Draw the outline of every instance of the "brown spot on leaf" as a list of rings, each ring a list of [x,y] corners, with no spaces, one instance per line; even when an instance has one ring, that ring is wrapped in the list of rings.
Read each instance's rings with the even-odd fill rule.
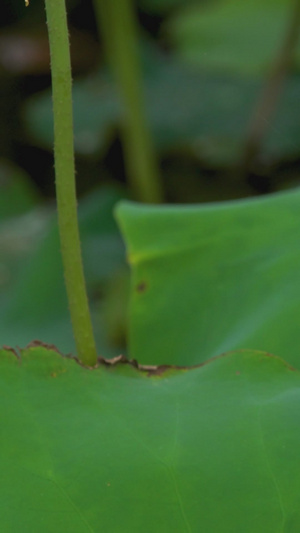
[[[145,281],[141,281],[140,284],[139,282],[136,288],[137,292],[142,293],[146,291],[147,287],[147,283]]]
[[[15,356],[19,359],[20,357],[16,350],[13,348],[9,346],[5,345],[3,345],[2,348],[3,349],[7,351],[9,351]]]

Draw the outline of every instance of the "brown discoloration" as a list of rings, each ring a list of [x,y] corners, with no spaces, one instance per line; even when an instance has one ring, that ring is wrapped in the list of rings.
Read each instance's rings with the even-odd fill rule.
[[[121,363],[126,363],[128,362],[127,358],[123,355],[118,355],[120,356],[115,356],[114,358],[108,359],[101,357],[98,358],[98,361],[103,364],[104,364],[107,366],[114,366]]]
[[[265,357],[278,359],[283,361],[288,369],[291,371],[297,371],[297,369],[291,365],[286,361],[280,357],[268,352],[262,352],[262,353]]]
[[[169,365],[147,365],[139,364],[135,359],[129,360],[123,354],[109,359],[99,356],[97,360],[97,364],[93,367],[89,367],[82,364],[77,357],[73,356],[70,354],[65,355],[60,352],[55,345],[44,343],[38,340],[34,340],[27,345],[24,349],[18,348],[20,351],[20,355],[24,351],[30,348],[41,347],[58,353],[61,357],[71,359],[87,370],[95,370],[101,366],[110,367],[115,367],[119,365],[128,365],[134,368],[139,372],[146,373],[148,377],[163,375],[165,371],[176,370],[183,370],[188,371],[205,366],[217,360],[236,353],[245,353],[249,352],[259,354],[263,356],[280,360],[291,371],[297,372],[298,370],[279,357],[269,353],[256,350],[246,350],[230,351],[211,358],[199,364],[189,366]],[[2,349],[10,351],[19,359],[21,359],[16,350],[9,346],[4,345]],[[57,377],[57,372],[52,372],[51,377]],[[240,376],[241,372],[237,370],[235,374]]]
[[[19,359],[19,355],[15,349],[9,346],[5,345],[3,345],[2,348],[3,350],[10,351],[13,355]]]
[[[25,350],[36,347],[42,347],[56,352],[61,355],[63,355],[58,349],[55,345],[42,342],[42,341],[37,340],[33,340],[24,348]]]
[[[148,287],[148,285],[146,281],[142,281],[138,283],[136,287],[137,292],[142,293],[144,293]]]
[[[110,367],[116,366],[122,364],[129,365],[139,371],[147,374],[147,376],[158,376],[162,375],[165,371],[172,370],[190,370],[204,365],[206,363],[202,363],[198,365],[194,365],[189,367],[185,366],[169,365],[147,365],[139,364],[135,359],[129,360],[123,355],[121,355],[112,359],[107,359],[100,357],[98,359],[99,365],[100,364]]]

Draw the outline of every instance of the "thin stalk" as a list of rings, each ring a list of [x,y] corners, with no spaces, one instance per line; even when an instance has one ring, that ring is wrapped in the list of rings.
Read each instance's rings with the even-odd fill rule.
[[[86,291],[81,254],[77,212],[74,153],[71,67],[65,0],[45,0],[50,47],[51,59],[52,87],[54,126],[54,149],[58,221],[65,280],[73,329],[77,350],[78,357],[83,364],[90,366],[95,366],[97,359],[97,355]]]
[[[279,50],[268,78],[256,104],[248,129],[247,137],[245,142],[242,166],[243,173],[248,174],[251,169],[261,150],[263,141],[270,126],[271,119],[276,110],[277,105],[291,66],[299,36],[300,26],[300,0],[293,0],[293,5],[291,11],[290,18],[283,41]]]
[[[157,160],[145,114],[145,109],[139,53],[138,25],[133,0],[94,0],[95,11],[98,25],[104,41],[104,46],[113,72],[118,83],[120,94],[124,104],[125,115],[123,125],[122,138],[127,176],[133,193],[137,200],[148,203],[161,203],[163,198],[162,188]]]

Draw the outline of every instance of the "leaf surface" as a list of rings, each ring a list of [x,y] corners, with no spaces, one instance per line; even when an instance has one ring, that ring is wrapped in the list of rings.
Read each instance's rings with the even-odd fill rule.
[[[280,0],[248,0],[244,1],[236,0],[224,0],[216,2],[212,1],[202,5],[197,2],[187,6],[178,12],[171,21],[167,22],[166,31],[175,45],[180,56],[189,62],[198,66],[216,71],[223,71],[241,75],[256,75],[263,72],[271,66],[277,56],[278,50],[283,42],[292,13],[293,3]],[[300,56],[300,44],[297,49],[297,60]]]
[[[130,355],[143,363],[188,365],[199,363],[228,350],[246,348],[263,350],[279,355],[298,368],[300,367],[299,348],[300,284],[299,280],[300,262],[300,219],[299,212],[300,194],[299,189],[291,192],[271,195],[263,198],[198,206],[149,207],[127,202],[120,204],[117,215],[127,243],[128,257],[133,273],[129,329]],[[201,344],[201,353],[195,348]]]
[[[129,531],[134,533],[164,531],[227,533],[233,531],[247,533],[296,533],[300,526],[299,507],[300,479],[298,474],[300,433],[300,375],[279,359],[262,353],[249,351],[228,354],[194,370],[173,370],[151,378],[128,365],[88,370],[50,350],[39,347],[25,350],[19,360],[11,351],[3,350],[0,355],[1,402],[0,410],[1,422],[0,456],[1,467],[0,506],[1,527],[6,533],[21,530],[26,533],[68,531],[76,533],[111,531],[118,533]]]

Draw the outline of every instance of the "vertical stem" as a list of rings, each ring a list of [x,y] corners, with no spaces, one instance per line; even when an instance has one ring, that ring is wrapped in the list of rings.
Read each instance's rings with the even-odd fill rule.
[[[58,220],[65,280],[73,329],[79,359],[83,364],[91,366],[95,365],[97,360],[96,348],[92,328],[85,285],[80,246],[77,211],[73,135],[72,86],[70,56],[65,0],[45,0],[51,58],[52,86],[54,125],[54,148]]]
[[[289,23],[287,27],[285,36],[276,58],[272,69],[257,103],[252,117],[249,126],[247,137],[245,142],[242,166],[243,173],[248,174],[261,149],[262,143],[268,129],[272,116],[274,113],[292,63],[293,57],[299,36],[300,24],[300,0],[293,0],[294,6],[292,6]]]
[[[136,199],[148,203],[160,203],[163,196],[159,170],[151,137],[146,118],[139,59],[138,27],[134,8],[133,0],[94,0],[95,10],[99,28],[103,36],[105,48],[113,71],[118,83],[125,110],[125,118],[123,126],[123,144],[126,168],[129,181]]]

